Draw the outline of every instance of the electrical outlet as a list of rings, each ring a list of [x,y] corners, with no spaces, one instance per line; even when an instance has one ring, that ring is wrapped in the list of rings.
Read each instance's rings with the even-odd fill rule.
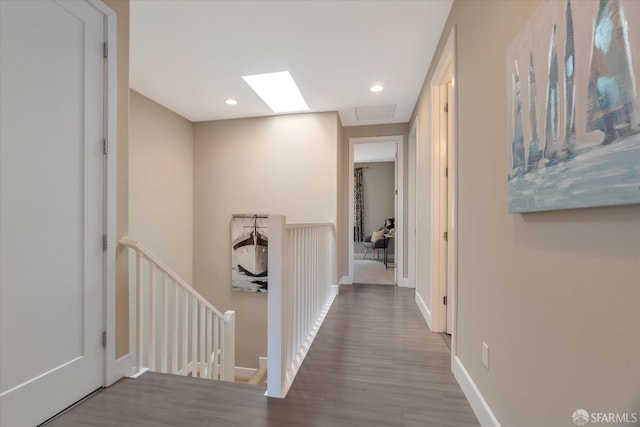
[[[482,362],[485,367],[485,368],[489,369],[489,347],[487,343],[483,341],[482,344]]]

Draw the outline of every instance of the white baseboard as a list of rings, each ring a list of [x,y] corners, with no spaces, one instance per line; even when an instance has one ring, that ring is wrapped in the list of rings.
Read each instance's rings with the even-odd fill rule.
[[[409,285],[408,278],[399,278],[398,281],[397,285],[400,287],[409,287]]]
[[[415,301],[430,330],[432,330],[432,319],[431,312],[422,298],[418,292],[416,290],[415,297]]]
[[[455,355],[453,362],[452,371],[463,392],[480,423],[484,427],[501,427],[497,419],[477,387],[475,383],[467,371],[459,358]]]
[[[265,368],[266,370],[268,363],[268,358],[266,357],[259,357],[259,369],[261,368]]]
[[[129,377],[135,373],[135,353],[129,353],[117,359],[113,362],[111,371],[112,377],[107,379],[105,386],[110,386],[123,377]]]
[[[352,281],[348,278],[350,277],[346,275],[341,278],[339,283],[342,285],[351,285],[352,283]]]
[[[242,380],[247,381],[257,372],[257,369],[244,367],[235,366],[234,373],[235,378],[238,379]]]
[[[146,372],[149,371],[149,368],[144,368],[144,367],[139,370],[131,373],[128,375],[126,375],[126,378],[130,378],[134,379],[137,378]]]

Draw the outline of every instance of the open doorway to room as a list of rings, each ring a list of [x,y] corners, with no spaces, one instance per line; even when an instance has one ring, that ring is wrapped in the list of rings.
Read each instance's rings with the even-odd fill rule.
[[[401,135],[391,137],[361,138],[350,138],[349,163],[349,216],[350,220],[349,257],[349,278],[351,283],[383,284],[394,285],[398,283],[397,277],[401,277],[402,255],[402,148],[403,139]]]
[[[379,143],[377,144],[359,144],[355,146],[354,153],[354,250],[354,282],[372,284],[395,284],[394,270],[395,200],[395,152],[396,148],[394,143]]]

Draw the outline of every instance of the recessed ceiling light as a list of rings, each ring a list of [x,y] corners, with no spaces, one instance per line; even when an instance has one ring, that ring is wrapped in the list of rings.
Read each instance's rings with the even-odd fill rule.
[[[308,111],[309,108],[301,94],[292,77],[288,71],[246,76],[241,76],[245,81],[275,113],[279,113],[301,111]]]
[[[226,104],[229,105],[236,105],[238,104],[237,100],[236,100],[232,98],[227,98],[225,101]]]
[[[380,84],[375,84],[371,86],[370,89],[371,92],[380,92],[385,88]]]

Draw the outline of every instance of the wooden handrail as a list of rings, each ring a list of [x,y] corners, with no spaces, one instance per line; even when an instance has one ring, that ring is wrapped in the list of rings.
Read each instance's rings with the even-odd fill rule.
[[[229,322],[228,318],[200,294],[190,285],[162,261],[151,253],[144,245],[137,241],[126,238],[122,238],[119,243],[126,247],[128,247],[138,252],[151,262],[154,263],[157,268],[166,274],[179,285],[191,294],[208,309],[214,313],[228,324]]]

